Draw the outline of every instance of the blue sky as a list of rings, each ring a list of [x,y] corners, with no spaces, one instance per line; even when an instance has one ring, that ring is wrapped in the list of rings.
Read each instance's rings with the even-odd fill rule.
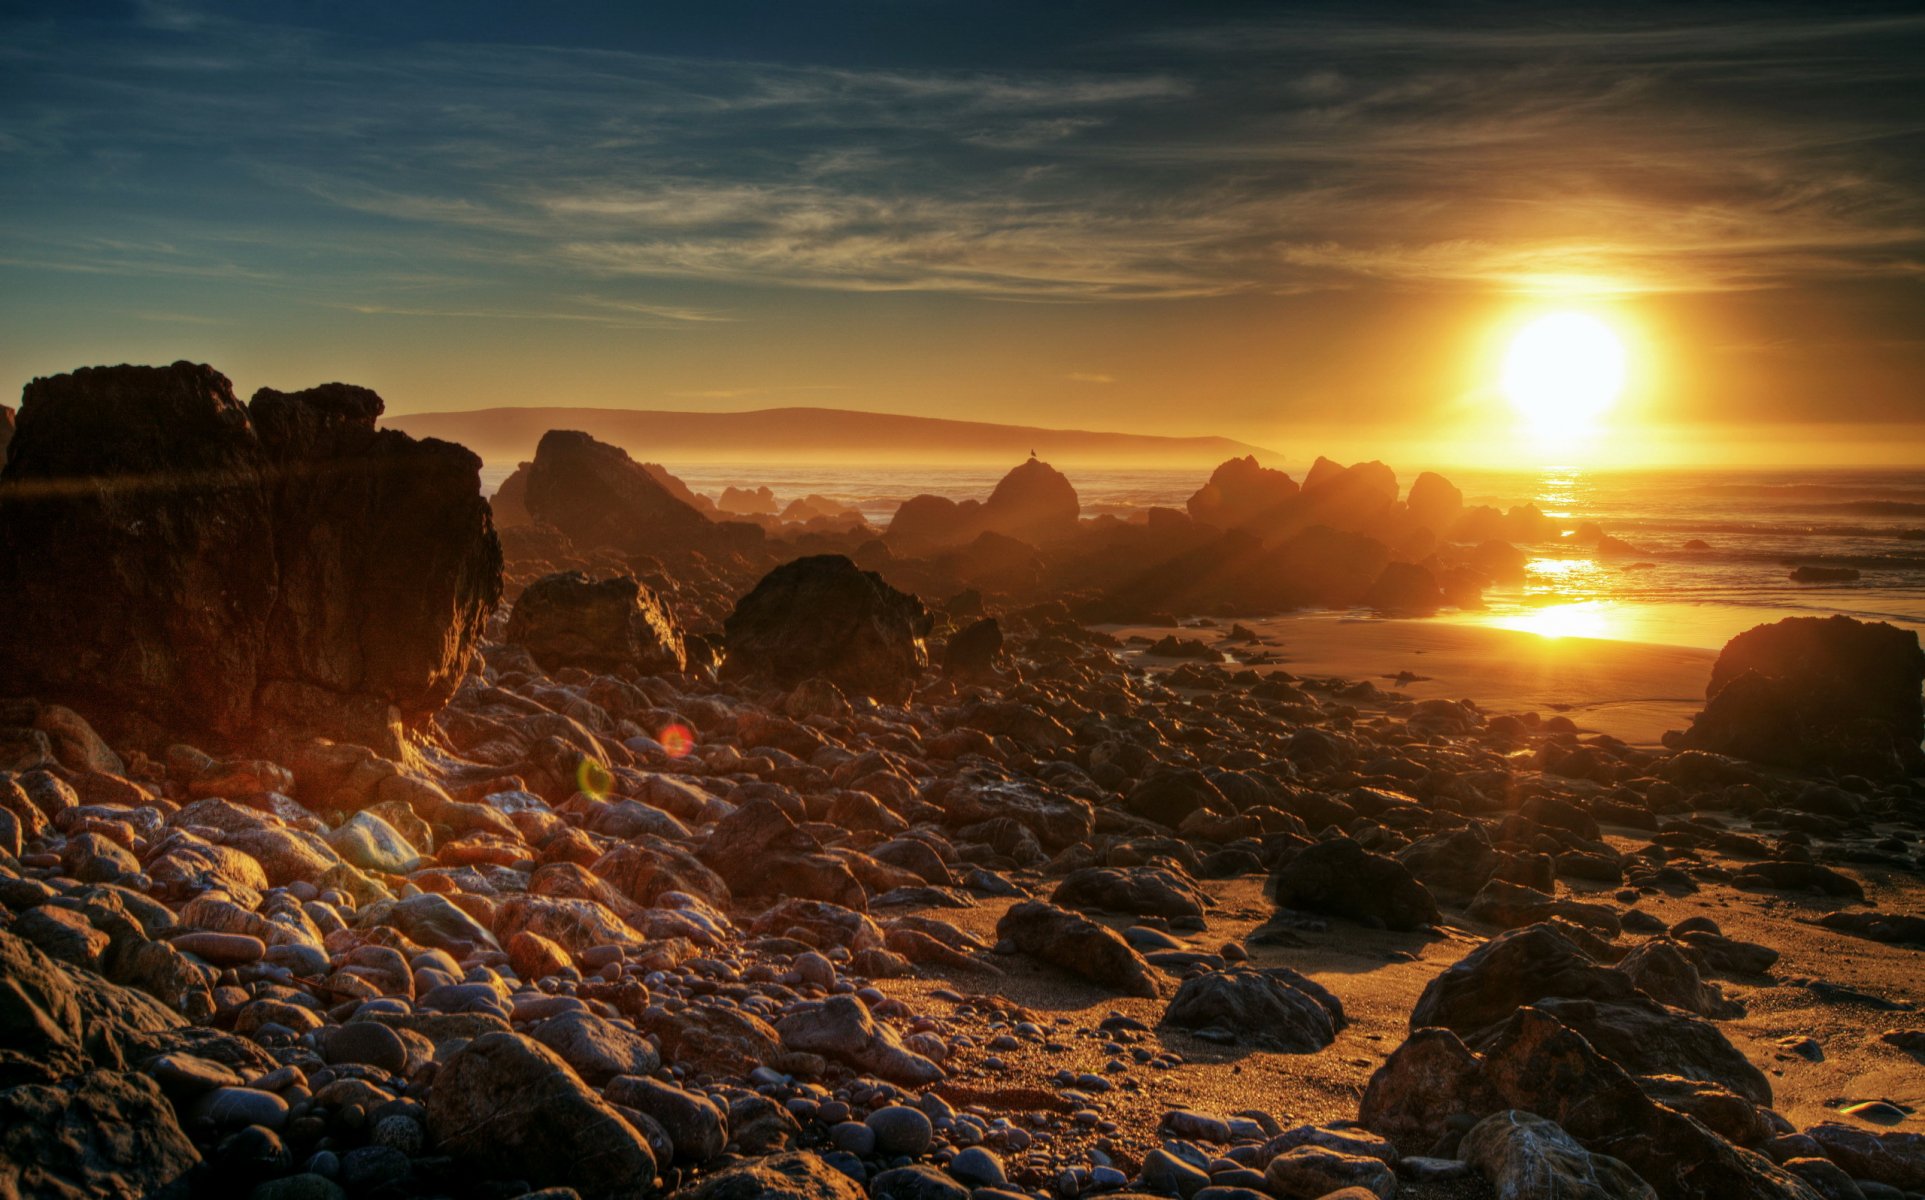
[[[0,365],[13,380],[93,362],[191,357],[215,362],[246,388],[344,378],[378,387],[397,411],[518,403],[740,408],[801,403],[1245,436],[1272,445],[1291,421],[1397,422],[1442,415],[1477,387],[1480,339],[1521,307],[1568,301],[1622,312],[1665,367],[1646,400],[1694,418],[1871,423],[1921,419],[1925,15],[1896,8],[1733,6],[942,4],[217,4],[155,0],[134,4],[7,5],[0,21]]]

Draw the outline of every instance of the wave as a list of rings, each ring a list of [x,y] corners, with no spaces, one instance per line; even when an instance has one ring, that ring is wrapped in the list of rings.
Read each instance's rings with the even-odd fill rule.
[[[1925,501],[1877,500],[1860,500],[1814,505],[1807,509],[1792,509],[1780,511],[1823,511],[1875,516],[1902,516],[1925,515]]]

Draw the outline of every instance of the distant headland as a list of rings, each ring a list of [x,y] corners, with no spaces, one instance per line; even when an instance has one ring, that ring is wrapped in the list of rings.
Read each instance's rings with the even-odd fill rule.
[[[1006,463],[1032,454],[1065,464],[1213,466],[1226,458],[1252,454],[1275,460],[1277,452],[1222,436],[1172,437],[1080,430],[1069,430],[834,409],[798,407],[715,413],[597,408],[501,407],[484,409],[398,415],[383,423],[412,435],[461,442],[491,463],[527,460],[544,432],[556,428],[578,429],[653,460],[689,461],[818,460],[860,461],[882,456],[908,463]]]

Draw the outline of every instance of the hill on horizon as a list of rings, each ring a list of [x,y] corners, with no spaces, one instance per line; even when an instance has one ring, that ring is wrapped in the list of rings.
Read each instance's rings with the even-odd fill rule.
[[[1274,451],[1224,437],[1180,437],[1059,429],[835,409],[796,407],[721,413],[569,407],[500,407],[474,410],[405,414],[385,418],[383,424],[419,436],[463,443],[491,464],[530,460],[541,435],[551,429],[575,429],[624,448],[641,461],[875,461],[879,456],[914,465],[1003,464],[1024,459],[1032,452],[1057,464],[1213,467],[1225,459],[1253,454],[1270,461],[1281,457]]]

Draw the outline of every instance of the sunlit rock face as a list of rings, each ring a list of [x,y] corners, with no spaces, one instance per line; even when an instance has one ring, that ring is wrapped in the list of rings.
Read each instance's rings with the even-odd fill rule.
[[[8,619],[0,630],[0,675],[9,691],[82,706],[113,735],[139,745],[180,737],[220,745],[256,744],[281,735],[333,736],[397,753],[405,732],[426,722],[452,694],[500,591],[500,550],[479,484],[479,460],[462,446],[375,428],[383,401],[369,390],[335,383],[293,394],[263,389],[245,406],[212,367],[181,362],[171,366],[90,368],[28,384],[0,489],[0,591],[10,598]]]
[[[5,405],[0,405],[0,466],[4,466],[7,451],[13,435],[15,419],[13,409]]]

